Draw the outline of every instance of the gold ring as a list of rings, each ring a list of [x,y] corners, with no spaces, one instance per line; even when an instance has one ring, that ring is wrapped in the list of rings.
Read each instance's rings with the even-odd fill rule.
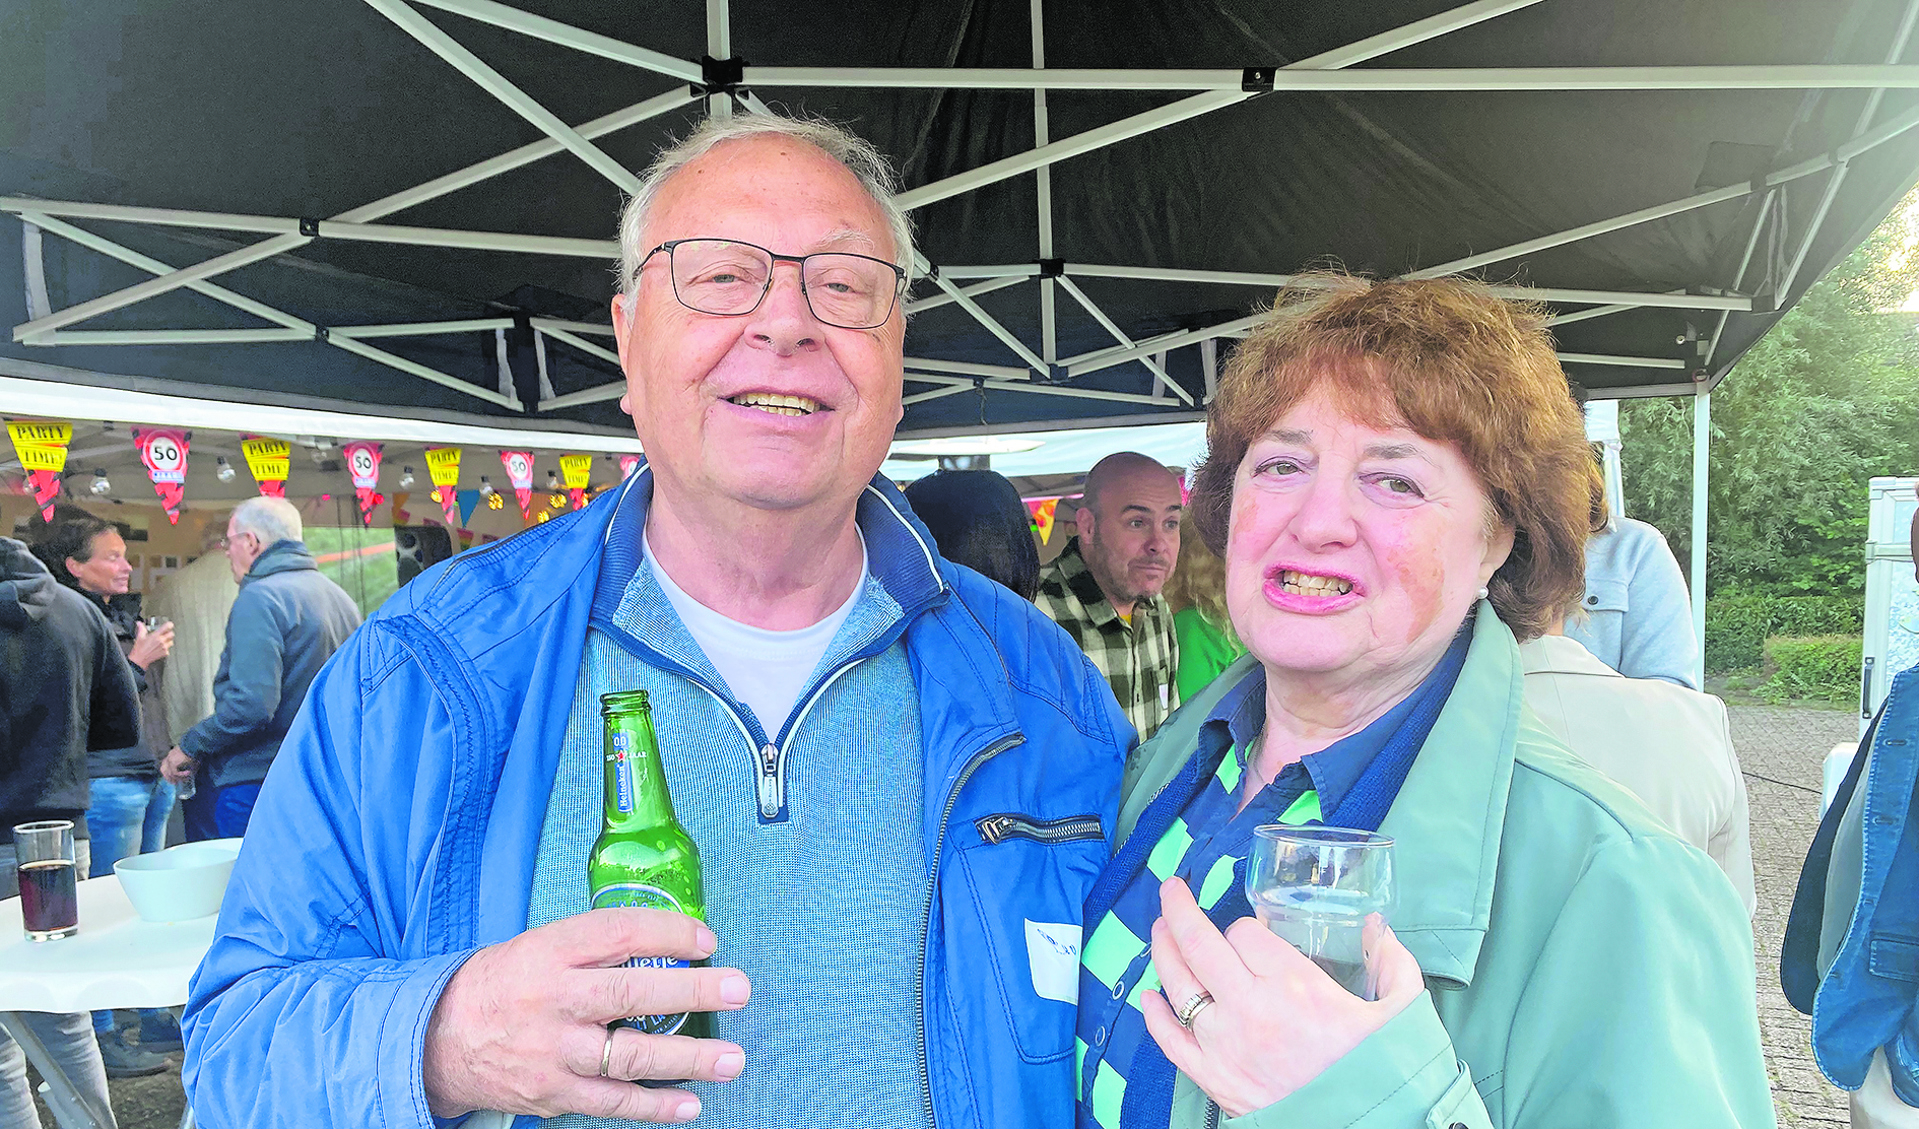
[[[1189,997],[1176,1013],[1176,1020],[1190,1032],[1198,1014],[1216,1001],[1209,993],[1202,989]]]
[[[616,1028],[609,1027],[599,1066],[599,1077],[605,1078],[609,1076],[611,1055]]]

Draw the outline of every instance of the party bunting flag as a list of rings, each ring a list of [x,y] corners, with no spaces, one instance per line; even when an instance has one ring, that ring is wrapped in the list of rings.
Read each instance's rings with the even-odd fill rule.
[[[261,496],[284,497],[286,480],[290,471],[290,449],[288,443],[281,440],[258,437],[245,437],[242,441],[242,450],[250,471],[255,479]]]
[[[534,467],[534,458],[529,450],[501,450],[500,457],[523,515],[523,522],[531,519],[531,509],[532,478]]]
[[[7,427],[18,459],[27,474],[45,521],[52,523],[55,503],[60,492],[67,449],[72,437],[72,424],[64,422],[25,421],[9,421]]]
[[[563,454],[559,460],[564,485],[570,497],[572,509],[584,508],[586,491],[589,486],[593,457],[586,454]]]
[[[641,456],[632,454],[620,456],[619,462],[621,469],[622,481],[631,477],[640,464]]]
[[[433,500],[441,502],[447,525],[463,525],[463,519],[455,521],[460,505],[457,492],[462,449],[457,447],[429,448],[425,453],[430,475],[435,488],[432,493]],[[469,514],[472,508],[468,506],[466,510]]]
[[[412,524],[410,512],[405,508],[410,498],[410,492],[397,492],[393,497],[393,503],[391,513],[392,524],[396,527]]]
[[[148,472],[171,524],[176,524],[183,499],[191,432],[168,428],[133,428],[131,433],[135,445]]]
[[[364,526],[370,528],[373,510],[385,499],[377,490],[383,444],[367,441],[353,441],[344,445],[342,452],[352,479]]]
[[[457,491],[456,499],[460,525],[464,534],[467,522],[478,505],[481,497],[480,491],[476,490]],[[451,487],[446,487],[446,492],[450,495],[456,494]]]
[[[1048,542],[1055,522],[1055,516],[1059,498],[1039,500],[1028,500],[1027,504],[1032,516],[1035,527],[1042,543]]]

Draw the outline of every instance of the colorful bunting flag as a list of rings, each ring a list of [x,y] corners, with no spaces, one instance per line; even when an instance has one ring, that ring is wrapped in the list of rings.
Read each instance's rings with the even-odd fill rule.
[[[367,441],[353,441],[344,445],[342,452],[352,479],[364,526],[370,528],[373,510],[385,499],[377,490],[383,444]]]
[[[447,525],[463,525],[463,518],[455,521],[461,504],[457,494],[462,449],[457,447],[429,448],[425,453],[431,479],[435,488],[432,492],[433,499],[441,504]],[[470,513],[472,507],[466,506],[466,512]]]
[[[52,523],[55,503],[60,492],[67,449],[72,437],[72,425],[66,422],[30,421],[9,421],[7,427],[17,457],[26,473],[45,521]]]
[[[530,520],[531,510],[532,477],[534,468],[534,459],[530,450],[503,450],[499,453],[525,521]]]
[[[620,456],[619,461],[622,481],[630,478],[637,469],[641,460],[641,455],[628,454]]]
[[[135,429],[131,432],[133,441],[148,472],[171,524],[176,524],[183,499],[190,441],[190,432],[169,428]]]
[[[586,491],[589,486],[593,457],[587,454],[562,454],[559,461],[564,484],[570,497],[572,508],[576,510],[584,507]]]
[[[473,512],[478,506],[481,496],[480,492],[476,490],[457,491],[457,505],[460,525],[464,534],[465,527]],[[450,495],[453,494],[452,487],[445,488]]]
[[[259,437],[244,437],[241,445],[245,459],[262,496],[285,497],[285,481],[290,474],[290,447],[286,441]]]

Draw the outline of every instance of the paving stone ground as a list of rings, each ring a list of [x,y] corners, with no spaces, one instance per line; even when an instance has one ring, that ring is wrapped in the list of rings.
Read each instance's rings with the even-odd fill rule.
[[[1849,1123],[1846,1095],[1820,1076],[1809,1050],[1809,1021],[1788,1005],[1779,989],[1777,971],[1781,940],[1799,870],[1817,822],[1822,760],[1833,744],[1856,740],[1856,723],[1850,711],[1737,705],[1729,707],[1733,736],[1747,775],[1758,902],[1755,928],[1759,1018],[1780,1126],[1792,1129],[1844,1129]],[[154,1077],[111,1084],[120,1129],[169,1129],[178,1122],[182,1105],[176,1054],[173,1069]],[[54,1124],[42,1109],[43,1125]]]
[[[1850,1124],[1846,1094],[1825,1080],[1814,1064],[1809,1045],[1809,1019],[1788,1005],[1778,984],[1778,959],[1793,892],[1818,819],[1823,758],[1836,743],[1857,741],[1857,721],[1852,711],[1730,705],[1732,735],[1747,777],[1758,904],[1755,925],[1759,1018],[1780,1126],[1807,1129],[1841,1129]]]

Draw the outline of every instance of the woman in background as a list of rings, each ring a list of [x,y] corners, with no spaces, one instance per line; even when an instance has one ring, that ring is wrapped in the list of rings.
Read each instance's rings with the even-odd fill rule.
[[[1029,513],[1009,479],[991,470],[939,470],[908,485],[903,492],[915,513],[934,537],[942,557],[975,570],[1031,601],[1038,590],[1039,562]]]
[[[1189,701],[1246,650],[1232,629],[1225,598],[1225,565],[1193,528],[1193,519],[1189,510],[1181,520],[1181,543],[1183,550],[1178,564],[1163,593],[1173,608],[1179,658],[1176,676],[1181,701]]]

